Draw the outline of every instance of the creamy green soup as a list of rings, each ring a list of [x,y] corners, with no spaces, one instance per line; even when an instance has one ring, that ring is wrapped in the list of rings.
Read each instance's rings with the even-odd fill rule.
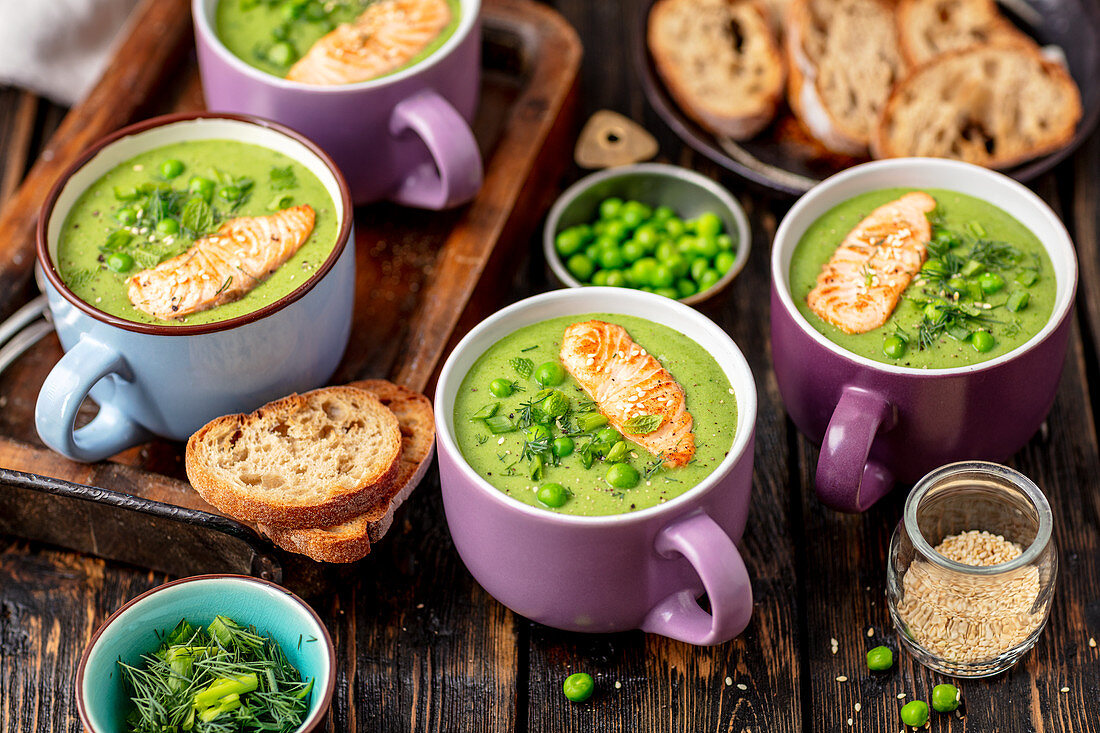
[[[307,168],[284,154],[259,146],[231,140],[212,139],[176,143],[141,153],[110,170],[81,194],[66,217],[59,236],[56,264],[61,279],[77,297],[105,312],[131,321],[164,325],[190,325],[210,323],[244,315],[276,301],[302,285],[331,254],[339,232],[337,208],[325,187]],[[309,239],[276,272],[238,300],[176,319],[162,320],[135,308],[128,298],[126,281],[130,276],[187,250],[196,238],[216,230],[221,223],[234,217],[269,215],[281,209],[306,203],[315,210],[316,221]]]
[[[459,449],[470,466],[497,489],[523,503],[568,514],[592,516],[625,513],[651,507],[679,496],[711,474],[731,450],[737,419],[737,404],[729,380],[713,357],[690,338],[666,326],[626,315],[590,314],[552,319],[524,327],[498,341],[480,357],[462,381],[454,406],[454,429]],[[688,410],[693,417],[696,448],[694,459],[682,468],[663,468],[661,460],[609,427],[581,387],[560,367],[559,352],[564,329],[571,324],[596,319],[626,327],[632,339],[657,358],[685,390]],[[554,497],[540,491],[550,483],[564,489]],[[559,450],[565,438],[572,447],[569,451]],[[633,487],[621,478],[637,477]]]
[[[341,24],[353,21],[370,5],[380,0],[220,0],[216,9],[215,25],[217,36],[232,53],[250,65],[275,76],[285,77],[291,66],[297,61],[323,36]],[[393,73],[417,64],[439,49],[454,32],[461,17],[460,0],[447,0],[451,10],[451,21],[438,36],[407,62],[389,73]]]
[[[895,310],[883,326],[861,334],[848,334],[818,317],[805,301],[824,265],[848,233],[875,208],[916,189],[892,188],[861,194],[829,210],[808,228],[793,253],[790,269],[790,288],[796,306],[812,327],[848,351],[884,363],[921,368],[951,368],[983,362],[1016,349],[1041,330],[1051,317],[1058,288],[1049,255],[1034,234],[1008,213],[980,199],[952,191],[923,188],[938,204],[929,217],[933,225],[926,263],[902,295]]]

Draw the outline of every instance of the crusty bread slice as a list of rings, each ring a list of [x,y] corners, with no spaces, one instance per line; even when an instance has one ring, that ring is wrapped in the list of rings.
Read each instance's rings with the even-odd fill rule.
[[[391,525],[395,511],[419,483],[431,462],[435,435],[433,410],[430,400],[421,394],[384,380],[368,380],[347,385],[370,391],[396,415],[401,432],[402,450],[392,494],[365,513],[342,524],[322,528],[286,529],[261,524],[260,529],[278,546],[289,551],[300,553],[320,562],[349,563],[360,559],[370,552],[371,546],[381,538]]]
[[[349,520],[377,504],[382,497],[389,496],[399,467],[401,436],[396,416],[369,391],[350,387],[329,387],[271,402],[252,413],[219,417],[198,430],[188,441],[185,458],[187,474],[195,490],[213,506],[235,518],[284,527],[330,526]]]
[[[896,25],[891,7],[880,0],[793,0],[788,9],[785,37],[789,68],[788,100],[793,111],[809,132],[831,151],[856,156],[866,155],[873,131],[894,85],[904,74],[904,62],[899,52]]]
[[[742,140],[753,136],[771,121],[782,98],[785,72],[783,58],[766,9],[755,0],[658,0],[649,11],[647,36],[648,45],[657,70],[677,104],[703,127],[718,135]]]
[[[884,110],[872,149],[876,157],[925,156],[952,158],[995,168],[1007,167],[1058,149],[1072,139],[1082,112],[1079,90],[1063,66],[1045,59],[1033,44],[1008,43],[980,46],[940,55],[913,72],[897,86]]]
[[[993,42],[1018,41],[1030,44],[1031,40],[1000,13],[994,0],[900,0],[897,13],[897,24],[903,55],[910,66],[918,66],[945,52],[959,50],[970,46]]]

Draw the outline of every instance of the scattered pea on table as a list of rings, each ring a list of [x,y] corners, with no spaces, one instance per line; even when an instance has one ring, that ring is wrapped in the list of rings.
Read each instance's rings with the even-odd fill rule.
[[[883,671],[891,669],[893,665],[893,652],[889,647],[883,646],[879,646],[869,650],[866,654],[866,660],[868,668],[873,671]]]
[[[933,688],[931,699],[933,709],[939,712],[947,713],[952,712],[959,707],[959,701],[960,697],[958,688],[952,684],[945,683],[937,685]]]
[[[924,701],[916,700],[908,703],[901,708],[900,716],[903,724],[912,727],[919,727],[925,725],[929,718],[929,707]]]
[[[563,690],[567,699],[573,702],[583,702],[589,699],[592,695],[594,691],[594,681],[591,675],[587,673],[575,673],[567,677],[563,684]]]

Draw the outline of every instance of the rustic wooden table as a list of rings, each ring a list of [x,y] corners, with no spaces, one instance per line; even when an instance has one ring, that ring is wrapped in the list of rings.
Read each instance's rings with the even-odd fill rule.
[[[716,648],[697,648],[638,633],[591,637],[554,631],[512,614],[481,590],[464,569],[448,537],[434,470],[401,515],[391,535],[356,569],[354,581],[313,602],[332,632],[339,656],[337,688],[329,731],[844,731],[899,731],[901,699],[927,698],[941,678],[903,656],[893,673],[871,676],[862,661],[866,649],[881,643],[897,647],[884,600],[885,558],[890,535],[900,515],[906,486],[862,516],[839,515],[820,506],[810,488],[817,453],[786,418],[772,374],[767,334],[769,243],[789,200],[770,198],[721,173],[675,139],[646,106],[626,49],[631,28],[618,1],[562,0],[553,3],[578,29],[587,50],[581,89],[581,115],[611,107],[645,124],[661,141],[660,159],[718,175],[739,197],[750,215],[755,236],[749,266],[729,290],[702,309],[730,332],[751,362],[760,395],[753,504],[743,545],[756,599],[753,620],[741,638]],[[1077,154],[1034,187],[1062,216],[1077,244],[1081,269],[1076,319],[1059,394],[1046,425],[1011,462],[1046,490],[1055,512],[1062,571],[1049,626],[1034,650],[1015,669],[993,680],[961,682],[965,716],[933,716],[933,731],[1100,731],[1100,651],[1089,640],[1100,635],[1100,479],[1096,416],[1100,401],[1100,137],[1095,134]],[[79,731],[73,687],[77,659],[94,629],[122,602],[166,580],[164,575],[0,536],[0,732]],[[7,198],[65,112],[26,93],[0,89],[0,200]],[[482,283],[508,300],[551,288],[536,240],[516,264],[514,281]],[[598,692],[588,704],[571,704],[560,694],[563,677],[580,669],[595,674]],[[0,410],[8,399],[30,399],[24,395],[0,395]]]

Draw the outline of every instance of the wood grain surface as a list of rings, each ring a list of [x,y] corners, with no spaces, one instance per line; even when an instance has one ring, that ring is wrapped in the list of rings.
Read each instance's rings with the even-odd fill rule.
[[[337,690],[328,731],[528,731],[542,733],[697,733],[727,731],[901,731],[898,710],[903,702],[927,695],[944,678],[916,665],[902,653],[893,672],[871,675],[863,664],[864,651],[882,642],[898,649],[884,604],[886,549],[908,487],[903,487],[862,516],[841,515],[821,507],[810,488],[817,449],[800,436],[786,417],[775,383],[767,339],[769,243],[789,201],[772,199],[729,177],[721,178],[745,206],[754,231],[750,264],[729,289],[701,309],[728,330],[750,360],[760,397],[752,507],[742,548],[753,582],[755,611],[747,631],[733,642],[704,650],[639,633],[593,636],[557,632],[513,615],[481,590],[465,570],[448,536],[434,468],[370,558],[350,568],[338,591],[311,599],[331,631],[339,653]],[[1044,427],[1010,462],[1046,490],[1053,507],[1062,570],[1049,626],[1032,652],[1013,670],[992,680],[960,682],[965,715],[933,716],[929,731],[958,733],[1100,732],[1100,650],[1088,642],[1100,636],[1100,459],[1097,440],[1100,378],[1100,141],[1096,134],[1080,152],[1035,187],[1063,217],[1078,247],[1081,277],[1070,349],[1056,402]],[[79,731],[72,686],[77,659],[94,628],[127,599],[167,579],[139,569],[0,536],[0,732]],[[578,97],[582,120],[597,109],[612,108],[645,125],[661,142],[660,160],[686,165],[718,178],[718,171],[681,145],[646,106],[626,53],[625,1],[558,0],[552,3],[577,29],[587,50]],[[0,90],[0,169],[6,182],[34,159],[60,119],[59,110],[16,91]],[[499,303],[552,288],[536,237],[522,237],[506,250],[502,261],[488,263],[473,309],[485,312]],[[23,388],[57,347],[45,342],[0,378],[0,436],[24,426],[35,396]],[[387,333],[369,333],[355,343],[364,364],[378,364],[378,375],[408,357],[395,351]],[[561,694],[562,679],[577,670],[596,676],[597,694],[585,705],[571,704]],[[369,285],[390,291],[395,312],[409,308],[408,294],[396,282],[410,270],[381,268]],[[178,476],[172,446],[151,445],[130,461]],[[411,245],[376,241],[383,263]],[[460,333],[479,314],[469,312],[457,322]]]

